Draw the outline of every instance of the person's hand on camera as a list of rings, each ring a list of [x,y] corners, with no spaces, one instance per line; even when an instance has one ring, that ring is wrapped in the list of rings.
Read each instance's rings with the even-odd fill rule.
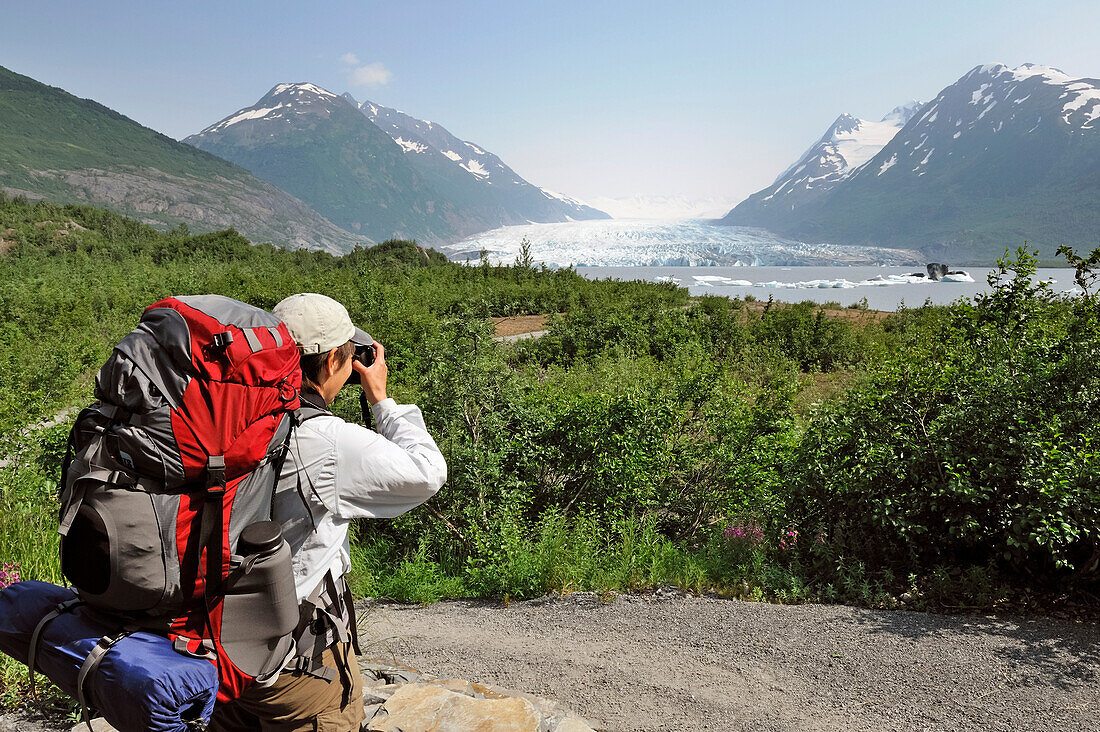
[[[359,375],[363,392],[369,403],[373,405],[387,398],[386,392],[388,371],[384,356],[384,346],[375,339],[374,343],[375,355],[373,363],[368,367],[358,360],[353,360],[352,367]]]

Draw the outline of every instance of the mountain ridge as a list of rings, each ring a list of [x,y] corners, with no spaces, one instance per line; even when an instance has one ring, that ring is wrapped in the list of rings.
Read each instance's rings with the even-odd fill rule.
[[[721,221],[726,224],[761,226],[780,234],[818,242],[824,241],[921,249],[928,257],[983,263],[1026,241],[1047,257],[1061,244],[1093,248],[1100,219],[1100,79],[1070,76],[1052,67],[1028,63],[1014,68],[1000,63],[975,66],[925,105],[881,150],[832,189],[798,207],[783,210],[760,205],[761,191],[740,203]]]
[[[101,206],[163,228],[185,223],[198,232],[234,227],[252,240],[273,242],[288,247],[345,251],[368,241],[342,230],[287,193],[260,180],[239,166],[182,144],[90,99],[83,99],[0,66],[0,187],[8,193],[65,202]]]
[[[341,96],[310,82],[278,83],[252,105],[240,109],[182,141],[233,162],[297,196],[341,227],[379,241],[392,238],[414,239],[431,245],[454,236],[454,207],[442,199],[404,159],[401,148]]]
[[[349,93],[343,96],[352,101],[363,114],[399,144],[410,162],[444,195],[463,204],[460,209],[476,212],[477,228],[467,234],[508,225],[608,218],[607,214],[576,199],[536,186],[520,176],[496,155],[473,142],[460,139],[439,123],[416,118],[404,112],[367,100],[358,103]]]
[[[469,141],[460,140],[442,126],[369,101],[360,102],[349,93],[338,94],[310,82],[278,83],[255,103],[238,110],[183,141],[227,159],[295,195],[344,228],[379,240],[392,237],[411,238],[433,244],[457,241],[466,236],[507,225],[608,217],[603,213],[565,196],[541,189],[520,177],[496,155]]]

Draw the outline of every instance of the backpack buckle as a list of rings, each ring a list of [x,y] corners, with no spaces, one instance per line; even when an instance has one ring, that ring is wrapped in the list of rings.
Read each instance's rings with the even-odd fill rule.
[[[208,492],[213,493],[224,494],[226,485],[225,472],[226,466],[224,456],[219,455],[208,457],[207,466],[207,488]]]
[[[223,349],[228,347],[233,341],[233,334],[229,331],[214,334],[212,338],[212,343],[214,347]]]

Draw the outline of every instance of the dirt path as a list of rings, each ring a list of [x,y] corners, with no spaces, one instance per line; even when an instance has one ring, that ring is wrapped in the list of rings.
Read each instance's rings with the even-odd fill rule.
[[[1100,627],[1052,620],[1013,620],[863,610],[839,606],[783,606],[678,596],[625,596],[607,604],[586,593],[560,600],[544,599],[502,606],[479,602],[446,602],[427,607],[387,604],[370,604],[364,631],[367,655],[394,656],[435,675],[467,678],[559,699],[602,730],[1090,730],[1100,729]]]
[[[537,315],[523,315],[493,318],[495,334],[497,338],[507,338],[546,330],[545,326],[549,316],[544,314]]]

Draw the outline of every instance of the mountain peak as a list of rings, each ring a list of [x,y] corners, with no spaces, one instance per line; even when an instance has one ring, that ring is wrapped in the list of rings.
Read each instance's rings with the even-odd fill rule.
[[[967,79],[974,76],[986,77],[1002,81],[1021,81],[1038,76],[1044,77],[1045,82],[1058,84],[1065,83],[1073,80],[1073,78],[1058,68],[1042,64],[1026,63],[1016,67],[1010,67],[1002,63],[995,63],[977,66],[962,78]]]
[[[914,100],[905,104],[897,106],[882,118],[880,122],[888,122],[897,124],[899,128],[903,126],[924,106],[924,102],[918,100]]]
[[[823,136],[792,165],[777,177],[770,187],[756,194],[761,206],[776,205],[768,202],[782,200],[783,205],[791,209],[804,204],[854,174],[888,144],[925,104],[915,100],[896,107],[878,122],[861,119],[847,113],[839,115]]]
[[[306,82],[298,83],[281,83],[272,88],[265,97],[280,97],[292,99],[297,98],[300,100],[303,98],[316,97],[335,99],[340,98],[336,94],[314,84]]]
[[[293,116],[324,114],[329,114],[336,102],[338,107],[346,102],[343,98],[312,83],[280,83],[275,86],[253,105],[238,110],[233,114],[199,132],[194,137],[220,132],[241,122],[263,120],[270,122],[274,120],[286,120]]]
[[[382,108],[369,100],[364,100],[364,101],[356,105],[361,111],[374,121]]]
[[[847,113],[842,113],[835,120],[823,139],[835,139],[836,136],[854,132],[863,124],[864,120]]]

